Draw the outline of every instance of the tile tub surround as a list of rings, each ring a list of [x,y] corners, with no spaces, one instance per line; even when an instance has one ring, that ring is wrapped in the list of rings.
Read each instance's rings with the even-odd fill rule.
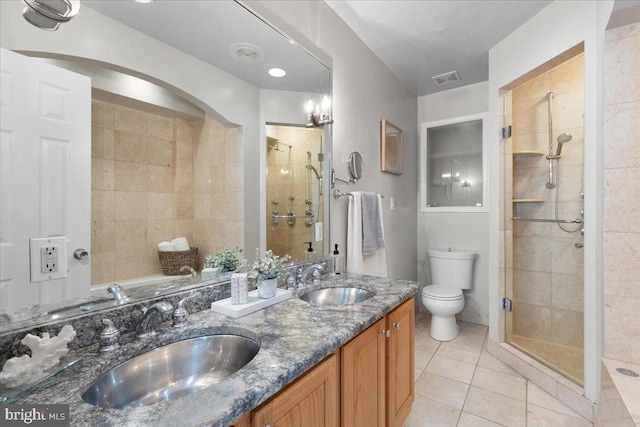
[[[83,361],[17,403],[70,403],[70,417],[72,426],[138,426],[143,425],[174,426],[205,425],[226,426],[258,406],[280,390],[417,292],[420,284],[413,282],[347,274],[343,276],[324,276],[320,286],[339,286],[347,282],[363,282],[366,287],[373,287],[377,292],[376,296],[358,305],[336,307],[328,306],[312,306],[297,297],[241,318],[235,319],[206,310],[190,315],[190,325],[180,330],[171,329],[169,322],[161,324],[161,335],[151,342],[136,340],[130,335],[123,337],[121,348],[115,353],[106,355],[97,353],[97,346],[72,353],[83,356]],[[239,371],[216,385],[186,397],[149,406],[122,410],[108,410],[97,408],[82,401],[81,394],[96,378],[111,368],[140,353],[166,343],[217,332],[233,332],[260,339],[261,349],[253,360]]]

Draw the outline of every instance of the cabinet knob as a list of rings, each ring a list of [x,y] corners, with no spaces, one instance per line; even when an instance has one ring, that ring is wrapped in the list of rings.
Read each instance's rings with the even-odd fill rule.
[[[385,329],[381,330],[381,334],[387,336],[385,337],[389,338],[391,334],[391,331],[389,330],[383,330]]]
[[[393,325],[391,326],[397,330],[401,329],[400,328],[400,323],[397,323],[393,322],[392,324]]]

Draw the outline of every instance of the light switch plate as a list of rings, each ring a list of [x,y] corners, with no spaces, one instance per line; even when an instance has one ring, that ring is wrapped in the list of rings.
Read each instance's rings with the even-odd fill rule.
[[[39,282],[67,277],[66,252],[66,237],[62,236],[60,237],[36,238],[30,240],[30,260],[31,282]]]

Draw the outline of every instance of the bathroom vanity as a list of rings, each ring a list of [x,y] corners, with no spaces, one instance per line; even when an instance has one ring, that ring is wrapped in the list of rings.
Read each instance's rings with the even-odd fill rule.
[[[157,336],[147,339],[136,338],[133,333],[121,337],[119,350],[109,353],[100,353],[97,344],[71,352],[83,359],[16,403],[65,403],[70,405],[71,426],[142,426],[146,425],[189,426],[203,425],[226,426],[264,425],[290,415],[287,408],[295,408],[295,416],[308,416],[315,421],[326,420],[320,425],[349,425],[358,417],[368,416],[366,425],[400,425],[409,412],[413,398],[413,356],[414,296],[420,286],[414,282],[347,274],[340,276],[324,276],[320,282],[299,290],[300,294],[316,288],[336,288],[355,287],[375,293],[364,301],[346,305],[306,301],[295,296],[291,299],[237,319],[206,310],[190,314],[187,326],[173,329],[170,321],[160,324]],[[81,396],[100,376],[136,356],[149,350],[187,339],[220,334],[237,335],[255,341],[261,348],[246,365],[216,384],[189,395],[149,405],[122,409],[100,408],[85,402]]]

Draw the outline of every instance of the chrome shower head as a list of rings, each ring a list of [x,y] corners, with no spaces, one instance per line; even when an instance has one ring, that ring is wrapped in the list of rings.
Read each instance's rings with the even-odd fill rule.
[[[572,135],[565,133],[563,133],[558,136],[557,140],[558,144],[557,147],[556,156],[560,156],[562,150],[563,144],[570,142],[572,139]]]

